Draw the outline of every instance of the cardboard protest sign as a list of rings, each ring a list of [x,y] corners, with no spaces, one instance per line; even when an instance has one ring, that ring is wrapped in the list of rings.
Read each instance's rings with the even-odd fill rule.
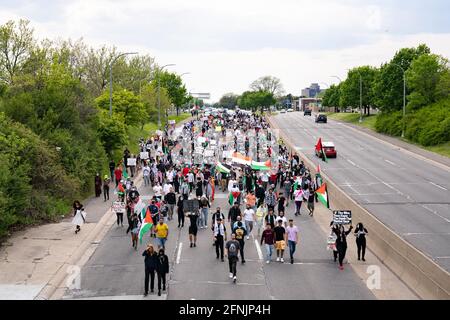
[[[115,201],[112,205],[112,210],[117,213],[125,213],[126,209],[126,205],[125,202],[117,201]]]
[[[127,161],[127,166],[136,166],[136,158],[128,158]]]
[[[347,225],[352,223],[352,215],[350,210],[336,210],[334,211],[333,212],[333,222],[336,224],[342,224]]]
[[[140,154],[140,158],[143,160],[145,160],[149,159],[149,153],[147,152],[141,152]]]
[[[183,203],[183,210],[186,214],[186,212],[197,213],[199,209],[199,201],[196,199],[192,199],[194,200],[184,200]]]

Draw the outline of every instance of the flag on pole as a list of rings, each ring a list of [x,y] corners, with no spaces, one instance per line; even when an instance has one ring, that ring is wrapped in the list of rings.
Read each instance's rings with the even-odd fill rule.
[[[145,218],[142,223],[139,232],[139,238],[141,245],[142,243],[142,239],[145,234],[151,229],[153,225],[153,220],[149,209],[148,206],[145,214]]]
[[[252,161],[251,166],[252,169],[255,170],[267,171],[271,170],[272,165],[270,160],[265,161],[267,162],[258,162]]]
[[[219,172],[228,174],[232,171],[231,170],[220,162],[217,162],[216,167]]]
[[[326,162],[328,162],[325,152],[323,148],[323,146],[321,138],[320,137],[315,147],[315,150],[319,152],[321,152],[322,156],[322,160]]]
[[[328,209],[330,208],[329,204],[329,200],[328,195],[326,182],[325,184],[324,182],[320,188],[316,190],[316,195],[317,193],[318,198]]]
[[[234,191],[236,192],[230,192],[228,201],[230,205],[233,205],[235,201],[240,195],[241,193],[238,191]]]

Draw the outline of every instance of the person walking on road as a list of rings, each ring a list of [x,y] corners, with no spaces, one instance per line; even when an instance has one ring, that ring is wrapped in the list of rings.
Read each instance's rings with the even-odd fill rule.
[[[158,250],[162,248],[165,249],[165,244],[167,240],[169,234],[169,230],[168,226],[164,221],[163,217],[161,215],[159,222],[155,227],[156,241],[158,246]]]
[[[185,215],[183,207],[183,205],[185,198],[182,196],[181,195],[178,199],[177,206],[178,224],[178,228],[183,228],[184,226]]]
[[[157,258],[157,270],[156,268],[158,279],[158,296],[161,296],[161,283],[162,285],[162,290],[166,292],[166,276],[169,272],[169,262],[168,257],[165,253],[165,251],[162,247],[159,251]]]
[[[272,188],[270,188],[266,193],[265,198],[264,200],[269,210],[274,210],[275,206],[277,202],[275,193],[274,193]]]
[[[139,224],[139,219],[136,213],[133,213],[131,217],[131,219],[130,224],[128,229],[131,230],[132,246],[137,251],[138,237],[140,227]]]
[[[217,223],[215,224],[213,232],[214,236],[216,251],[216,259],[219,259],[219,255],[222,262],[224,262],[224,241],[226,241],[226,228],[221,217],[216,217]]]
[[[339,260],[339,269],[341,270],[345,269],[343,267],[343,261],[345,257],[347,248],[347,244],[346,237],[351,231],[353,228],[353,226],[350,226],[349,230],[345,231],[344,225],[340,225],[337,229],[334,229],[337,237],[336,242],[336,246],[338,254]]]
[[[241,221],[239,221],[238,220],[237,225],[235,229],[234,227],[233,234],[235,234],[235,239],[239,242],[240,246],[240,250],[241,260],[242,264],[245,264],[244,250],[245,242],[245,236],[247,235],[247,231],[244,227]]]
[[[85,219],[86,213],[85,213],[83,205],[77,200],[73,202],[74,216],[74,217],[72,221],[72,224],[76,225],[76,227],[75,234],[76,234],[81,231],[81,226],[86,222]]]
[[[257,231],[257,233],[258,239],[261,235],[262,231],[261,229],[263,228],[265,216],[267,215],[267,209],[265,205],[263,204],[257,208],[255,215],[255,219]]]
[[[238,241],[236,239],[236,235],[232,233],[231,237],[231,241],[230,239],[226,244],[225,249],[225,254],[228,258],[229,264],[229,269],[230,273],[229,277],[232,278],[234,283],[236,283],[237,279],[237,263],[240,249],[240,245]]]
[[[189,212],[187,215],[187,216],[190,220],[189,232],[190,246],[191,248],[196,246],[197,235],[198,229],[197,223],[199,216],[198,212]]]
[[[99,173],[97,173],[95,177],[95,196],[99,198],[102,192],[102,180]]]
[[[294,191],[294,193],[296,208],[295,216],[297,216],[301,215],[301,207],[303,200],[303,190],[299,187],[298,189]]]
[[[308,192],[307,201],[307,207],[309,211],[309,214],[312,218],[314,213],[314,208],[315,194],[314,189],[311,187],[310,187]]]
[[[154,249],[153,245],[149,243],[146,249],[143,253],[144,254],[141,255],[145,257],[144,261],[145,265],[145,274],[144,287],[145,285],[144,297],[148,295],[149,285],[149,277],[150,279],[150,285],[151,293],[155,292],[154,291],[154,287],[155,273],[158,267],[158,256]]]
[[[169,210],[168,215],[168,219],[170,222],[173,218],[173,215],[176,203],[176,195],[172,186],[169,191],[170,192],[166,194],[164,198],[168,205]]]
[[[200,200],[200,209],[202,217],[201,221],[202,223],[200,227],[201,228],[206,229],[207,227],[207,222],[209,213],[210,203],[206,196],[204,195],[203,195]]]
[[[249,240],[250,235],[252,232],[255,219],[256,221],[256,216],[254,211],[250,204],[247,203],[247,207],[245,211],[244,209],[244,218],[245,226],[247,233],[247,240]]]
[[[238,220],[237,217],[240,216],[241,216],[241,211],[237,202],[235,202],[231,208],[230,208],[228,216],[228,221],[230,224],[230,228],[232,231],[234,223]]]
[[[270,224],[272,229],[276,228],[275,227],[276,217],[275,217],[273,209],[269,209],[268,212],[268,213],[265,218],[264,217],[266,223]]]
[[[103,188],[104,202],[109,201],[109,196],[110,186],[109,186],[111,181],[106,174],[104,177],[103,184]]]
[[[110,176],[111,176],[112,181],[114,181],[113,178],[114,180],[113,176],[114,178],[114,173],[116,165],[114,161],[114,160],[111,159],[109,163]]]
[[[147,162],[145,162],[145,164],[143,168],[143,174],[144,186],[150,186],[151,183],[150,178],[150,174],[151,170]]]
[[[362,223],[358,223],[354,232],[354,234],[356,237],[357,251],[358,259],[359,261],[362,255],[362,261],[366,262],[365,261],[366,241],[366,235],[368,235],[368,232],[366,228],[365,229]]]
[[[121,182],[122,176],[122,170],[120,166],[117,166],[114,172],[115,182],[116,188],[118,187],[120,180]]]
[[[266,252],[266,263],[269,264],[271,260],[273,251],[274,250],[275,236],[274,232],[270,223],[266,223],[266,228],[263,232],[261,238],[261,245],[265,244]]]
[[[287,236],[289,249],[290,255],[290,263],[293,264],[294,262],[294,254],[296,250],[296,246],[298,243],[299,239],[298,234],[298,230],[297,226],[294,225],[294,223],[293,219],[289,219],[289,225],[286,229]]]
[[[283,259],[284,252],[286,248],[287,237],[285,228],[282,225],[282,221],[278,219],[278,225],[274,228],[275,240],[275,245],[277,253],[277,261],[281,261],[281,263],[284,263],[284,257]]]

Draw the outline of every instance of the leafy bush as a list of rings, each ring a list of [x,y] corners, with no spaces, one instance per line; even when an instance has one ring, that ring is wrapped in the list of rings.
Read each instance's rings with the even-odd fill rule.
[[[402,129],[402,112],[392,112],[390,113],[383,113],[378,116],[375,124],[375,128],[377,132],[383,133],[394,136],[400,136]]]

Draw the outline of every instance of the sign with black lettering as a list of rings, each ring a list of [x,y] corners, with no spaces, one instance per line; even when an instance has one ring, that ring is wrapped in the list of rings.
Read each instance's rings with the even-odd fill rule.
[[[199,209],[199,201],[196,199],[192,199],[194,200],[184,200],[183,203],[183,211],[186,212],[197,212]]]
[[[125,213],[126,209],[126,204],[124,202],[116,201],[115,201],[112,206],[112,210],[117,213]]]
[[[337,211],[333,211],[333,222],[336,224],[340,224],[347,225],[352,223],[352,215],[350,210],[335,210]]]

